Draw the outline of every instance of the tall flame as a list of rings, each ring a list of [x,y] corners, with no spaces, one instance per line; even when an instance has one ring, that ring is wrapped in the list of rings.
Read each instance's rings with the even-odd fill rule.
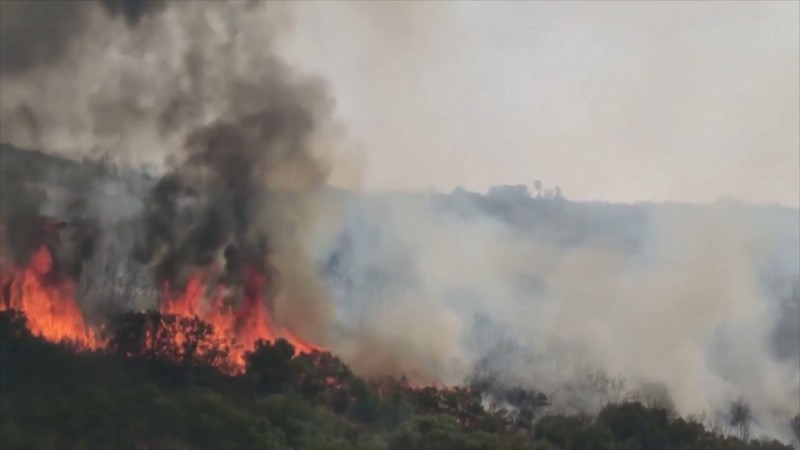
[[[321,348],[302,340],[284,327],[276,327],[266,306],[264,291],[266,280],[264,275],[253,268],[245,266],[241,272],[244,282],[243,294],[238,306],[234,308],[224,304],[224,285],[212,285],[208,271],[198,270],[191,275],[183,288],[174,293],[168,282],[163,287],[160,308],[160,313],[183,317],[196,317],[212,326],[213,340],[226,343],[229,349],[224,366],[236,372],[242,372],[245,366],[244,353],[253,349],[258,340],[274,341],[278,338],[284,338],[295,347],[296,353],[310,353]],[[53,258],[47,246],[42,244],[32,255],[26,265],[0,274],[0,310],[15,309],[25,314],[28,328],[32,333],[52,342],[65,342],[83,349],[96,349],[104,347],[106,343],[86,322],[75,300],[75,286],[71,280],[56,277],[53,268]],[[176,347],[181,347],[184,336],[177,331],[174,335]]]
[[[46,245],[41,245],[32,255],[27,265],[20,269],[15,269],[6,276],[8,289],[4,293],[0,293],[0,310],[13,309],[22,311],[27,318],[29,330],[33,333],[53,342],[66,342],[86,348],[94,349],[101,345],[93,330],[86,325],[84,318],[74,299],[74,284],[68,279],[51,279],[53,262],[51,254]]]
[[[244,369],[244,353],[253,349],[258,340],[273,341],[281,337],[293,345],[297,353],[308,353],[322,349],[303,340],[284,327],[276,327],[267,308],[264,296],[265,275],[246,265],[240,272],[244,279],[244,290],[239,306],[234,308],[224,305],[222,288],[218,286],[211,296],[206,295],[209,276],[206,271],[198,270],[189,276],[184,288],[175,294],[171,293],[169,282],[164,284],[160,312],[185,317],[197,317],[213,326],[215,336],[223,338],[232,344],[228,361],[240,370]]]

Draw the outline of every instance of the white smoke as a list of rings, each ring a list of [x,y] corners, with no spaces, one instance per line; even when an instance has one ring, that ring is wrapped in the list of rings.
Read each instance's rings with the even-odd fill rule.
[[[638,214],[635,220],[607,205],[610,219],[603,219],[603,206],[531,199],[498,199],[476,196],[477,202],[455,194],[444,199],[425,196],[380,197],[353,202],[353,219],[346,225],[346,243],[326,250],[329,276],[340,303],[342,320],[359,339],[366,333],[375,341],[387,340],[403,350],[403,362],[371,364],[376,355],[353,351],[346,338],[335,350],[362,372],[371,373],[406,368],[410,377],[424,372],[423,381],[460,382],[478,363],[486,365],[506,382],[532,386],[553,396],[555,407],[595,412],[618,391],[598,400],[585,379],[593,370],[626,380],[628,390],[651,391],[653,386],[664,386],[669,401],[679,414],[720,413],[739,397],[751,404],[761,431],[775,436],[788,437],[788,421],[800,403],[800,354],[787,359],[776,358],[772,345],[772,333],[779,316],[776,301],[763,293],[758,271],[776,242],[759,223],[759,215],[743,207],[720,204],[701,206],[627,206]],[[783,254],[800,255],[798,238],[784,242]],[[496,326],[480,331],[473,326],[474,317],[485,317]],[[603,221],[618,221],[617,230],[602,229]],[[797,226],[797,214],[783,226]],[[490,213],[476,204],[493,205]]]

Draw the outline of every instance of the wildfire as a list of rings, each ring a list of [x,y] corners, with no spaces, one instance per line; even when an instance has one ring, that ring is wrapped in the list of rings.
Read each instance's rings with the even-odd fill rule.
[[[258,339],[272,341],[281,337],[294,345],[296,354],[307,353],[322,349],[301,339],[284,327],[275,326],[266,305],[264,296],[265,276],[252,268],[244,267],[242,271],[244,282],[243,294],[237,306],[225,305],[224,286],[211,282],[210,271],[197,270],[189,278],[183,287],[175,292],[167,282],[163,285],[160,303],[160,313],[183,318],[196,317],[212,326],[212,340],[225,343],[228,350],[223,366],[235,372],[242,372],[245,366],[244,353],[253,350]],[[25,266],[0,274],[0,310],[17,309],[26,315],[28,327],[32,333],[52,342],[64,342],[89,350],[102,348],[107,344],[86,322],[75,300],[75,289],[72,280],[56,277],[53,270],[53,258],[47,246],[43,245],[34,252]],[[183,331],[173,333],[173,347],[180,348],[183,344]]]
[[[69,279],[53,279],[52,267],[53,263],[51,254],[46,245],[42,245],[31,255],[28,265],[20,269],[15,269],[0,278],[4,280],[3,286],[7,286],[0,295],[0,311],[8,308],[20,310],[27,316],[29,331],[50,341],[71,343],[80,347],[90,349],[98,348],[101,344],[94,331],[86,325],[84,318],[74,299],[74,285]]]
[[[285,327],[275,327],[266,305],[264,295],[265,279],[264,275],[246,265],[242,270],[242,275],[245,281],[243,295],[237,308],[225,305],[222,286],[211,289],[212,295],[207,295],[210,275],[210,271],[197,270],[190,276],[183,289],[173,295],[169,283],[165,283],[162,291],[161,312],[184,317],[197,317],[213,326],[215,337],[223,339],[230,343],[229,362],[240,370],[244,368],[244,353],[253,349],[257,340],[273,341],[282,337],[294,346],[296,353],[308,353],[322,349],[302,340]]]

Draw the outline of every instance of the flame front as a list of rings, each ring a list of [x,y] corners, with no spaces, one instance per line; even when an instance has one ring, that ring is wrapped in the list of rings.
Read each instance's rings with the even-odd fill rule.
[[[213,326],[215,337],[230,343],[228,362],[239,371],[244,370],[244,353],[253,349],[258,340],[274,341],[279,338],[285,339],[295,347],[296,353],[308,353],[322,349],[303,340],[284,327],[276,327],[267,308],[264,296],[265,275],[246,265],[241,274],[244,279],[243,295],[237,308],[225,305],[222,286],[217,286],[215,290],[207,288],[210,271],[197,270],[190,276],[183,289],[173,295],[169,283],[165,283],[162,293],[161,312],[184,317],[197,317]],[[206,293],[210,290],[214,291],[209,297]]]
[[[29,328],[32,333],[54,342],[66,342],[83,348],[94,349],[102,345],[93,330],[86,325],[84,318],[75,301],[73,283],[66,279],[51,279],[55,276],[52,272],[53,260],[47,245],[41,245],[32,255],[28,263],[24,268],[12,270],[10,274],[0,275],[6,287],[0,295],[0,310],[15,309],[24,313],[27,318]]]
[[[284,327],[276,327],[266,306],[264,292],[266,277],[256,270],[245,266],[241,274],[244,280],[243,293],[237,307],[225,305],[224,285],[211,283],[210,271],[197,270],[191,275],[183,288],[175,292],[167,282],[161,290],[160,313],[182,317],[196,317],[212,326],[212,341],[225,343],[228,352],[220,368],[234,372],[242,372],[245,366],[244,353],[252,350],[258,340],[273,341],[278,338],[284,338],[295,347],[297,353],[307,353],[322,349],[301,339]],[[64,342],[79,348],[92,350],[105,347],[106,342],[87,323],[76,301],[74,283],[70,280],[57,278],[53,270],[53,258],[47,246],[42,244],[32,255],[26,265],[0,274],[0,310],[15,309],[25,314],[28,328],[32,333],[52,342]],[[184,335],[178,330],[173,333],[174,347],[179,348],[183,345]]]

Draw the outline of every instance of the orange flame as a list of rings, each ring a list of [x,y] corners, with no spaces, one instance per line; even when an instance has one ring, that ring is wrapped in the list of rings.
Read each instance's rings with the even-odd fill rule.
[[[74,300],[74,284],[68,280],[62,279],[50,281],[53,259],[46,245],[42,245],[31,257],[26,267],[14,270],[8,275],[8,298],[3,298],[0,292],[0,311],[7,308],[21,310],[28,319],[28,327],[32,333],[54,342],[67,342],[83,348],[94,349],[101,345],[93,330],[86,325],[82,314]]]
[[[228,344],[229,352],[219,364],[221,369],[241,373],[245,366],[244,353],[254,349],[258,340],[274,341],[278,338],[284,338],[294,346],[296,354],[316,352],[321,348],[303,340],[287,329],[275,326],[266,305],[264,296],[265,276],[252,268],[246,267],[241,271],[245,281],[244,292],[238,307],[234,309],[224,304],[223,285],[217,285],[215,289],[209,289],[209,271],[197,271],[191,275],[183,288],[175,294],[168,283],[164,283],[160,307],[160,313],[183,317],[197,317],[213,327],[211,340]],[[0,300],[0,310],[13,309],[21,311],[27,317],[27,326],[32,333],[52,342],[65,342],[82,349],[97,349],[105,347],[106,343],[86,322],[75,300],[74,283],[67,279],[56,279],[53,270],[53,259],[47,246],[42,244],[30,258],[26,266],[0,273]],[[173,339],[176,349],[181,347],[185,337],[176,328]],[[210,296],[206,295],[209,290],[216,291]]]
[[[215,337],[221,338],[231,343],[228,362],[239,371],[244,370],[244,353],[253,350],[258,340],[273,341],[282,337],[294,346],[296,354],[318,351],[322,348],[302,340],[285,327],[276,327],[266,306],[264,295],[265,275],[247,266],[242,269],[242,275],[245,280],[244,292],[239,306],[235,309],[223,305],[223,294],[220,286],[210,298],[206,296],[208,272],[199,270],[190,275],[183,290],[172,295],[169,283],[165,283],[162,293],[161,312],[184,317],[197,317],[213,326]]]

